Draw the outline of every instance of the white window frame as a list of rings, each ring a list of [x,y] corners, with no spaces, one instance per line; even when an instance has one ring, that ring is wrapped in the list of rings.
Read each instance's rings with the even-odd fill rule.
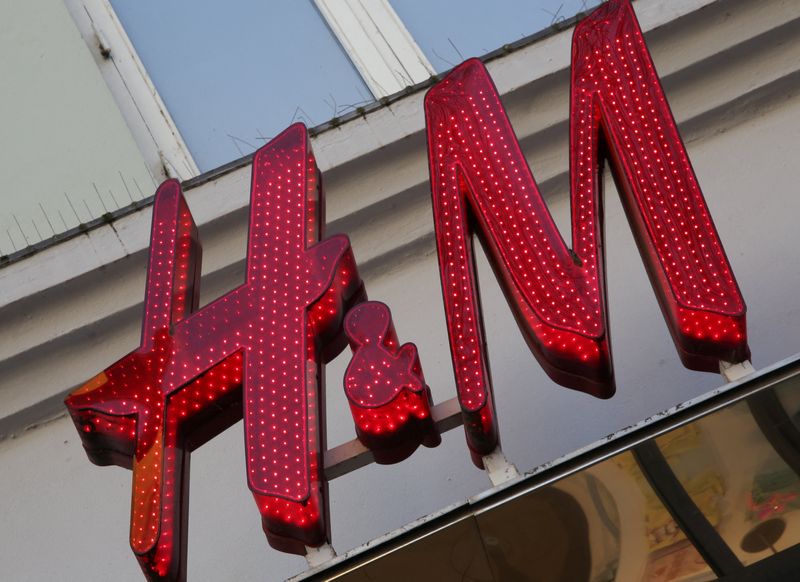
[[[63,0],[66,6],[89,49],[151,173],[157,181],[169,178],[184,180],[197,176],[200,172],[191,154],[108,0]]]
[[[315,5],[340,43],[376,99],[395,94],[409,86],[425,81],[437,73],[392,7],[388,0],[314,0]]]
[[[156,89],[109,0],[63,0],[100,71],[155,180],[170,178],[185,180],[197,176],[200,172],[178,129]],[[427,80],[437,73],[387,0],[314,0],[315,5],[349,58],[376,99],[396,94],[407,87]]]

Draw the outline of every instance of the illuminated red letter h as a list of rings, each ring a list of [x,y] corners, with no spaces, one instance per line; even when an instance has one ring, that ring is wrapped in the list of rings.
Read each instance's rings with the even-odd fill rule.
[[[198,311],[200,247],[194,222],[176,180],[163,183],[155,198],[141,346],[71,394],[66,401],[90,458],[97,464],[116,464],[134,469],[130,543],[146,575],[153,580],[185,579],[186,533],[189,453],[244,416],[248,484],[256,500],[269,543],[282,551],[305,553],[305,547],[323,544],[328,538],[322,454],[325,436],[322,431],[323,364],[346,346],[341,323],[346,310],[364,297],[348,238],[341,234],[320,242],[324,215],[318,172],[303,125],[295,124],[256,153],[253,161],[246,283]]]

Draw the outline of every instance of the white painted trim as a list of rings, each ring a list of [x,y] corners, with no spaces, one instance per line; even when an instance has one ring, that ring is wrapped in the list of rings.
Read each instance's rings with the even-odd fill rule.
[[[516,466],[508,460],[499,445],[493,452],[481,458],[484,464],[485,470],[493,486],[496,487],[520,477],[520,473]]]
[[[394,94],[409,86],[425,81],[436,72],[387,0],[314,0],[317,7],[375,97],[379,98]]]
[[[740,363],[732,363],[721,361],[720,364],[720,373],[723,379],[728,383],[735,382],[756,373],[756,371],[749,360],[746,360]]]
[[[157,181],[172,177],[185,180],[198,175],[199,171],[188,149],[108,0],[64,0],[66,6],[97,64],[144,158],[148,168]]]
[[[331,544],[326,543],[319,547],[306,547],[306,560],[310,568],[322,567],[338,556]]]

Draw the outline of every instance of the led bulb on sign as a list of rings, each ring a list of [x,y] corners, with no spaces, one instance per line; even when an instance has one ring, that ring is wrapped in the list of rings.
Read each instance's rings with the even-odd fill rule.
[[[306,546],[320,545],[328,539],[327,512],[321,455],[325,444],[320,415],[323,364],[346,346],[342,325],[345,312],[365,296],[347,236],[339,235],[321,241],[323,207],[316,166],[303,125],[295,124],[256,153],[253,163],[246,283],[197,311],[200,263],[196,229],[178,183],[170,180],[160,187],[155,199],[141,347],[68,396],[66,402],[91,459],[100,464],[117,464],[134,469],[130,541],[146,575],[153,580],[177,580],[185,578],[188,453],[244,416],[247,480],[259,508],[269,543],[282,551],[304,553]]]
[[[412,344],[399,345],[389,308],[382,303],[369,301],[356,306],[345,317],[345,331],[354,355],[345,373],[344,385],[359,440],[372,451],[376,462],[386,464],[398,462],[408,457],[421,444],[430,447],[436,446],[442,441],[435,428],[431,414],[431,399],[430,390],[425,382],[416,346]]]
[[[359,438],[381,464],[401,461],[420,445],[435,446],[441,441],[431,417],[432,403],[415,345],[399,345],[388,306],[366,299],[347,236],[322,237],[324,203],[316,165],[304,126],[296,123],[254,154],[245,283],[199,310],[200,247],[194,222],[177,181],[165,181],[155,195],[141,346],[69,395],[66,402],[91,461],[133,469],[130,544],[150,580],[185,580],[189,453],[243,417],[247,482],[255,498],[269,543],[278,550],[299,553],[330,538],[323,461],[324,365],[349,343],[353,354],[343,382]],[[427,93],[425,107],[435,230],[444,304],[457,391],[471,455],[476,465],[499,444],[472,250],[472,236],[479,233],[528,344],[549,375],[560,384],[602,397],[612,396],[614,384],[606,318],[600,172],[603,157],[610,162],[638,245],[682,361],[692,369],[716,371],[719,361],[739,362],[748,358],[744,303],[713,224],[629,1],[609,0],[576,27],[572,48],[570,174],[572,209],[572,250],[564,243],[544,203],[492,81],[480,60],[465,61]]]
[[[738,362],[749,358],[745,321],[745,306],[686,153],[629,0],[610,0],[577,25],[573,36],[570,109],[570,179],[572,207],[572,251],[566,246],[543,200],[492,81],[482,63],[474,59],[461,64],[426,94],[425,105],[435,227],[441,278],[452,358],[468,441],[476,465],[499,444],[476,283],[471,240],[474,232],[482,233],[490,259],[529,346],[547,373],[559,384],[602,397],[612,396],[614,385],[607,327],[600,202],[602,158],[608,158],[649,274],[682,361],[692,369],[718,371],[719,360]]]

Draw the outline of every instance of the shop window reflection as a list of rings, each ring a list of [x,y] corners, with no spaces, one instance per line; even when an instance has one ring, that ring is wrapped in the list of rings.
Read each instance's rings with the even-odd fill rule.
[[[536,580],[544,582],[556,582],[564,580],[589,581],[592,566],[589,524],[583,504],[560,487],[547,487],[477,515],[477,520],[484,546],[495,580]]]
[[[717,579],[713,573],[650,486],[630,452],[625,452],[546,488],[540,489],[478,514],[477,520],[495,580],[585,581],[590,582],[632,581],[653,582],[698,582]],[[719,477],[712,470],[697,480],[713,492],[719,485]]]
[[[763,395],[754,395],[749,402],[741,402],[656,439],[658,445],[676,476],[696,505],[743,564],[750,565],[800,542],[800,479],[769,441],[753,416],[758,414],[758,403]]]
[[[624,452],[585,471],[599,480],[607,488],[619,511],[620,549],[618,565],[612,576],[594,578],[592,582],[619,581],[666,582],[690,580],[696,582],[717,579],[649,484],[631,452]]]
[[[434,580],[438,582],[494,582],[494,578],[486,557],[476,522],[474,517],[470,516],[432,533],[364,565],[360,568],[335,578],[339,582],[366,582],[370,581],[393,582],[400,582]]]
[[[800,385],[800,381],[792,379],[776,387],[773,391],[778,400],[779,400],[787,415],[796,429],[800,430]]]
[[[349,571],[346,580],[405,580],[412,579],[577,582],[701,582],[709,580],[794,580],[800,553],[800,481],[796,467],[800,465],[800,384],[792,379],[776,389],[761,390],[708,415],[644,441],[632,440],[625,450],[553,482],[540,475],[540,485],[527,489],[515,487],[462,508],[459,519],[371,559],[363,568]]]

